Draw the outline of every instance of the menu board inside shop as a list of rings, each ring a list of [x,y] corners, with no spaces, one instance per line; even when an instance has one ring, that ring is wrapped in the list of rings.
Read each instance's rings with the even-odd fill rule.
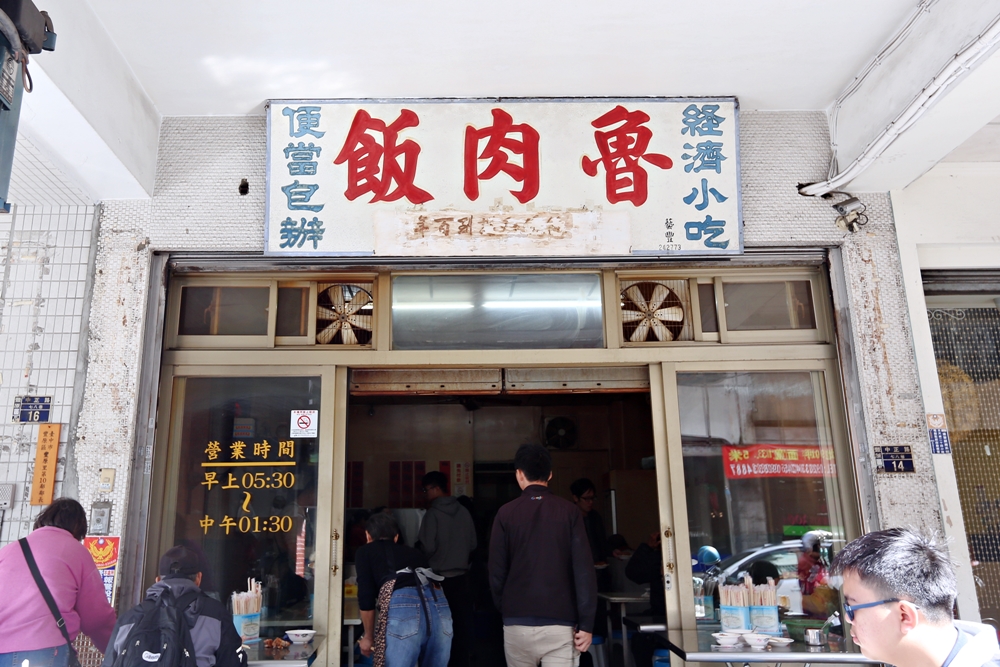
[[[266,255],[513,256],[727,255],[743,253],[740,193],[738,102],[729,98],[648,98],[269,101],[268,110]]]

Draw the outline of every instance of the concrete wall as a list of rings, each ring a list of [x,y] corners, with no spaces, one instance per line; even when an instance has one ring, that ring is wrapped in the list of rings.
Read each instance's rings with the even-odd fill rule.
[[[139,376],[150,254],[154,250],[180,250],[261,252],[263,245],[264,159],[264,117],[165,118],[161,130],[155,190],[151,201],[107,201],[102,206],[89,339],[89,368],[81,412],[77,448],[80,500],[87,506],[98,498],[96,468],[117,467],[120,479],[113,495],[112,533],[123,533],[126,470],[145,464],[146,451],[135,449],[136,382]],[[887,194],[863,195],[871,222],[858,234],[846,235],[835,228],[828,202],[799,197],[796,184],[825,178],[829,155],[826,116],[819,112],[745,112],[742,116],[742,167],[746,246],[841,246],[849,290],[844,301],[835,305],[848,318],[860,372],[860,398],[850,411],[867,449],[857,455],[870,459],[872,445],[914,444],[917,474],[874,479],[875,498],[869,499],[882,525],[942,526],[938,499],[927,491],[935,482],[923,421],[924,410],[916,370],[892,213]],[[241,197],[236,190],[244,177],[250,184],[250,194]]]

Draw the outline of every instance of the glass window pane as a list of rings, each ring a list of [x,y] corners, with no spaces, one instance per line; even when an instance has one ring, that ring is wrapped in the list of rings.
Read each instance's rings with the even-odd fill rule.
[[[715,296],[715,284],[698,284],[701,321],[701,327],[703,332],[718,332],[718,326]]]
[[[815,329],[815,321],[809,281],[780,281],[782,282],[724,283],[723,290],[725,301],[727,328],[732,331],[765,330]]]
[[[227,603],[234,591],[246,591],[248,576],[261,582],[264,589],[261,623],[262,637],[280,637],[288,627],[311,627],[315,577],[314,567],[317,490],[318,438],[289,438],[291,410],[319,410],[321,378],[243,377],[235,378],[188,378],[184,383],[179,470],[174,483],[178,489],[174,527],[174,544],[184,544],[204,554],[203,591]]]
[[[180,317],[178,335],[267,335],[270,287],[232,287],[182,286]]]
[[[476,275],[398,276],[393,278],[393,349],[512,349],[593,348],[604,347],[604,337],[600,277],[596,274],[480,274]]]
[[[842,546],[844,533],[834,454],[829,431],[822,372],[738,372],[734,373],[678,373],[679,404],[690,538],[692,554],[704,545],[715,547],[723,557],[722,570],[732,584],[743,571],[779,578],[777,594],[783,607],[823,620],[840,607],[839,595],[826,579],[834,545]],[[803,551],[801,536],[812,529],[830,532],[816,551]]]
[[[308,332],[308,324],[307,320],[308,314],[309,288],[305,287],[278,287],[276,336],[305,336]]]

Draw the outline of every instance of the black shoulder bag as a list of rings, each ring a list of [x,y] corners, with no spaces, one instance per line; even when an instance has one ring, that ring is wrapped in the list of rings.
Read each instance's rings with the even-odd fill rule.
[[[63,618],[53,597],[38,568],[26,538],[20,538],[19,542],[29,568],[37,586],[52,614],[66,642],[69,651],[68,660],[68,667],[80,667],[78,656],[73,646]]]

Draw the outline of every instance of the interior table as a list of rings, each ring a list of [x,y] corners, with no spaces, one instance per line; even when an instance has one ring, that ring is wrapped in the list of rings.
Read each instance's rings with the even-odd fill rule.
[[[635,667],[630,651],[625,621],[626,615],[626,605],[630,603],[648,603],[650,598],[624,592],[597,593],[599,598],[607,603],[608,607],[607,622],[607,641],[610,648],[612,637],[611,607],[617,604],[619,608],[619,613],[622,624],[622,644],[625,667]]]
[[[813,664],[881,664],[865,657],[853,647],[846,648],[838,642],[832,642],[818,646],[812,646],[797,641],[787,646],[779,647],[771,646],[763,650],[755,650],[744,646],[731,648],[715,646],[709,627],[696,630],[677,630],[655,631],[656,635],[669,650],[686,662],[708,662],[725,663],[731,667],[735,663],[741,663],[744,667],[748,667],[753,663],[798,664],[807,666]]]
[[[321,639],[317,638],[305,644],[293,644],[286,649],[269,649],[264,647],[264,641],[260,640],[244,645],[248,660],[248,667],[309,667],[315,659],[318,645]]]

